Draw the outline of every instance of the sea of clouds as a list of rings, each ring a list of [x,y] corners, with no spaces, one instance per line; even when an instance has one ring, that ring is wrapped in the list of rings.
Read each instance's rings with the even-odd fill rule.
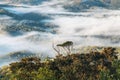
[[[42,53],[47,54],[51,56],[55,56],[52,46],[53,42],[56,46],[56,44],[61,43],[68,40],[74,42],[74,46],[75,48],[79,48],[81,46],[119,46],[120,44],[120,10],[111,10],[100,8],[86,10],[86,12],[80,12],[74,13],[76,12],[70,12],[63,8],[63,5],[67,5],[67,3],[65,1],[61,0],[52,0],[44,2],[40,5],[34,6],[19,4],[20,5],[12,4],[13,5],[17,6],[15,7],[2,7],[6,10],[15,14],[20,15],[32,12],[37,13],[41,15],[46,15],[53,19],[51,19],[47,20],[46,24],[48,22],[57,26],[59,26],[58,27],[55,34],[50,33],[46,32],[39,32],[35,31],[23,33],[23,34],[18,36],[14,36],[8,35],[10,34],[6,32],[1,29],[0,32],[0,56],[6,55],[7,54],[11,52],[26,50],[41,54]],[[4,20],[6,21],[1,23],[0,28],[6,27],[4,26],[8,25],[13,25],[16,21],[11,17],[5,15],[1,17],[0,17],[1,22],[2,21]]]

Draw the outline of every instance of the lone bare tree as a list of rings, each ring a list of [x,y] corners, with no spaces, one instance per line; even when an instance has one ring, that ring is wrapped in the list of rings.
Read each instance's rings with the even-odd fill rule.
[[[53,48],[58,54],[59,56],[62,52],[60,50],[61,47],[67,54],[68,55],[72,52],[73,46],[73,42],[71,41],[67,41],[61,44],[57,44],[55,49],[54,45],[53,44]]]

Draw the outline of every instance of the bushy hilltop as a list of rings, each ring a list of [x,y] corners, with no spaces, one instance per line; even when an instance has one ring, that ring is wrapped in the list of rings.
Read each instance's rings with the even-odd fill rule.
[[[0,70],[0,80],[120,80],[120,61],[117,56],[116,48],[108,47],[106,48],[104,48],[100,51],[90,51],[90,52],[86,54],[84,53],[69,54],[65,56],[61,54],[62,55],[57,55],[56,58],[50,59],[51,58],[46,58],[45,61],[40,61],[42,60],[38,57],[30,57],[21,59],[21,61],[12,63],[8,66],[4,67]]]

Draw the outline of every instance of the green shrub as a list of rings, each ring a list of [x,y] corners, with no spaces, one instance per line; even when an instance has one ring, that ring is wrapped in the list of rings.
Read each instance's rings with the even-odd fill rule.
[[[65,56],[60,55],[55,58],[52,60],[48,59],[47,61],[42,62],[39,58],[35,57],[24,58],[19,62],[12,63],[6,68],[2,68],[4,69],[0,70],[0,75],[2,75],[2,77],[0,80],[120,80],[120,59],[119,61],[116,55],[117,53],[115,50],[115,48],[109,47],[107,48],[105,48],[101,51],[92,51],[86,54],[73,54]]]
[[[43,68],[39,68],[39,69],[35,78],[35,80],[56,80],[54,71],[51,70],[45,67]]]

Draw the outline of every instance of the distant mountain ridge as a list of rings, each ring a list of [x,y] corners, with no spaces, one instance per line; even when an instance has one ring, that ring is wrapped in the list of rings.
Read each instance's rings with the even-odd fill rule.
[[[33,56],[37,55],[33,53],[28,51],[19,51],[17,52],[9,53],[9,54],[2,57],[0,57],[0,61],[1,59],[5,60],[8,59],[8,61],[14,59],[20,60],[21,59],[25,57]]]
[[[18,4],[27,4],[36,5],[42,3],[43,1],[47,1],[45,0],[2,0],[9,3]]]
[[[3,64],[8,63],[13,61],[17,61],[23,58],[28,57],[35,56],[37,55],[33,53],[28,51],[20,51],[16,52],[13,52],[8,54],[4,56],[1,56],[0,59],[0,63],[1,61],[0,66]]]
[[[72,4],[68,5],[65,5],[64,8],[68,9],[68,10],[73,12],[77,12],[81,11],[85,9],[89,9],[93,7],[97,7],[108,8],[110,6],[104,2],[103,2],[100,0],[81,0],[83,1],[79,1],[79,3],[75,3],[71,5]]]
[[[71,4],[69,5],[73,7],[74,6],[76,7],[74,8],[78,8],[81,9],[79,8],[83,7],[87,8],[92,6],[103,7],[107,7],[105,5],[109,6],[107,5],[109,5],[113,7],[117,7],[115,8],[120,7],[119,4],[120,4],[120,0],[63,0],[64,4],[63,2],[63,6],[65,4]],[[38,5],[42,3],[43,2],[47,1],[54,2],[58,2],[59,5],[59,2],[63,1],[61,0],[1,0],[0,2],[3,2],[1,1],[13,4],[21,4],[34,5]],[[78,6],[79,3],[79,7]]]

